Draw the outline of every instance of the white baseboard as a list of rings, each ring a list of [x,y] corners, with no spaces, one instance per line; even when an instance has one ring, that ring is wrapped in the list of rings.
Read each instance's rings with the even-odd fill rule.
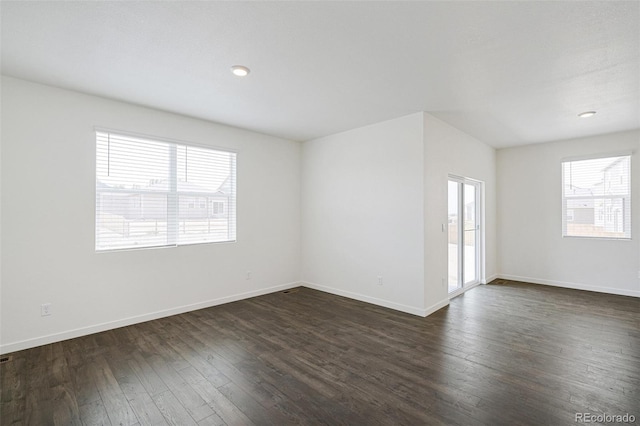
[[[448,298],[433,305],[425,309],[406,305],[357,293],[347,291],[319,284],[304,281],[299,284],[305,287],[345,297],[380,306],[415,315],[425,317],[446,306],[449,304]]]
[[[280,291],[300,286],[300,282],[294,282],[229,296],[177,307],[109,322],[93,325],[72,330],[6,344],[0,346],[0,354],[4,354],[70,339],[135,324],[179,314],[250,298]]]
[[[0,354],[5,354],[100,332],[179,314],[263,295],[301,286],[345,297],[423,317],[430,315],[449,304],[448,298],[426,308],[419,308],[344,290],[309,282],[293,282],[248,292],[247,292],[150,313],[62,332],[16,342],[0,345]],[[483,285],[499,278],[516,281],[574,289],[636,297],[640,297],[640,291],[593,286],[577,283],[543,279],[506,274],[495,274],[482,281]]]
[[[424,314],[425,315],[421,315],[424,317],[428,316],[445,307],[449,305],[449,299],[447,298],[438,302],[430,306],[423,310]]]
[[[494,274],[490,276],[481,281],[481,284],[487,284],[500,277],[499,276],[498,274]]]
[[[640,297],[640,291],[594,286],[578,283],[543,279],[506,274],[498,274],[497,278],[530,283],[537,284],[559,287],[596,292],[629,296],[636,297]]]

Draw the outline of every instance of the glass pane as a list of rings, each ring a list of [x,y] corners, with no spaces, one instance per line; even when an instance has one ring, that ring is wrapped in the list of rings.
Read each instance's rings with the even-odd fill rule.
[[[235,153],[214,150],[189,146],[178,145],[176,150],[177,172],[177,188],[178,192],[188,192],[211,193],[219,192],[228,189],[232,169],[232,165],[235,160]]]
[[[572,236],[614,238],[625,238],[625,232],[630,233],[630,220],[625,220],[626,211],[625,204],[626,199],[619,197],[613,198],[599,198],[581,199],[577,200],[571,199],[566,199],[566,231],[565,235]]]
[[[103,133],[97,133],[96,146],[96,186],[98,190],[112,188],[151,191],[168,191],[170,148],[168,144],[136,138]]]
[[[607,238],[631,238],[630,161],[630,156],[613,157],[563,162],[563,236]]]
[[[178,197],[178,240],[179,244],[193,244],[197,243],[229,241],[229,208],[230,200],[228,196],[224,194],[213,194],[210,196],[204,196],[200,194],[185,194]]]
[[[96,250],[103,250],[212,242],[235,241],[236,213],[236,153],[148,140],[136,137],[96,132]]]
[[[476,235],[477,231],[476,204],[476,189],[474,185],[464,184],[464,270],[465,283],[475,282],[477,280],[476,269]]]
[[[450,292],[454,291],[460,287],[458,269],[459,271],[459,262],[458,229],[459,220],[458,215],[458,206],[459,192],[458,194],[459,183],[450,181],[448,183],[448,291]]]
[[[629,172],[630,166],[630,156],[621,156],[575,161],[568,161],[563,163],[563,190],[564,196],[568,198],[575,197],[592,197],[600,195],[617,195],[624,196],[630,194],[630,176]]]
[[[142,247],[162,246],[168,244],[167,235],[167,195],[152,192],[140,193],[98,191],[96,199],[96,250],[103,250]]]

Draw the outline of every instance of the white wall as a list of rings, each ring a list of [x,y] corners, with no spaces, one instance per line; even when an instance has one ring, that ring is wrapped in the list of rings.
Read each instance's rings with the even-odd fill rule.
[[[302,153],[302,237],[303,245],[302,280],[311,287],[424,316],[423,165],[422,112],[303,143]],[[378,285],[378,276],[382,276],[383,286]]]
[[[230,127],[2,76],[1,200],[0,291],[0,349],[3,353],[295,286],[301,279],[311,287],[424,316],[447,304],[447,238],[441,227],[447,223],[447,174],[456,174],[485,182],[485,266],[482,279],[488,282],[498,275],[511,279],[640,296],[640,216],[634,211],[632,242],[567,239],[561,238],[560,211],[560,161],[562,157],[635,149],[633,165],[639,160],[640,131],[499,150],[495,150],[428,114],[418,113],[301,144]],[[238,243],[95,254],[94,248],[95,126],[238,150]],[[640,197],[640,167],[633,166],[634,210]],[[40,317],[41,303],[53,303],[53,316]],[[245,279],[250,269],[253,279]]]
[[[425,307],[437,306],[447,299],[448,253],[448,238],[442,227],[448,223],[448,192],[447,183],[449,174],[470,178],[484,182],[483,188],[484,202],[484,229],[485,233],[484,246],[485,267],[482,272],[481,281],[487,283],[496,277],[496,260],[497,256],[496,237],[496,195],[495,150],[467,134],[426,113],[424,117],[425,167],[424,179],[425,195],[424,201],[425,255]]]
[[[499,209],[498,207],[500,257],[499,266],[500,276],[516,280],[628,295],[640,296],[640,280],[638,276],[640,269],[640,155],[640,130],[606,135],[499,150],[497,157]],[[632,160],[632,241],[625,241],[567,238],[562,238],[561,215],[561,158],[614,152],[635,150]]]
[[[442,232],[442,224],[447,224],[447,174],[454,174],[483,181],[485,198],[486,266],[482,278],[496,278],[496,243],[495,150],[481,142],[426,113],[419,113],[303,143],[302,166],[302,226],[303,256],[302,279],[312,287],[420,315],[426,315],[446,305],[448,301],[446,282],[448,245],[446,232]],[[377,275],[383,275],[383,286],[377,285]]]
[[[3,260],[2,255],[2,210],[1,206],[2,202],[2,142],[2,124],[0,119],[0,353],[3,353],[1,344],[2,340],[2,299],[2,264]],[[0,84],[0,117],[2,117],[2,88],[2,84]]]
[[[7,352],[223,302],[292,286],[298,284],[300,257],[300,143],[289,141],[137,106],[3,77],[2,82],[2,192],[1,352]],[[95,147],[94,126],[98,126],[238,150],[238,198],[237,243],[215,244],[95,254],[94,248]],[[52,302],[53,316],[40,317],[40,304]],[[254,274],[251,280],[245,279],[248,269]]]

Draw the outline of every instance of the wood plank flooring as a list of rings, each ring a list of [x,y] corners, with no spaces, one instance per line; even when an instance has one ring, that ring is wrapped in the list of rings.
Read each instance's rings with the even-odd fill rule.
[[[5,425],[344,425],[575,425],[575,413],[633,414],[640,423],[640,299],[557,288],[501,280],[472,290],[451,301],[451,305],[424,319],[305,288],[268,295],[13,353],[12,360],[0,366],[0,424]]]

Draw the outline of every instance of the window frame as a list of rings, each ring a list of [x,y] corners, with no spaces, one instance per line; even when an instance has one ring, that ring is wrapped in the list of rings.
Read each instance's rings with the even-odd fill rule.
[[[617,152],[562,158],[560,162],[561,174],[561,202],[562,210],[561,214],[562,238],[590,239],[601,240],[632,241],[632,224],[633,220],[632,209],[632,195],[633,191],[632,184],[632,163],[633,151],[624,151],[622,152]],[[628,182],[627,193],[624,195],[608,195],[604,194],[598,195],[565,196],[565,163],[613,158],[617,157],[628,157],[629,164],[628,171]],[[586,235],[568,235],[568,224],[575,220],[575,208],[573,207],[568,207],[568,200],[589,200],[593,201],[594,209],[594,224],[596,220],[596,216],[602,213],[603,220],[607,221],[607,214],[604,210],[596,212],[595,205],[599,201],[622,200],[623,206],[623,225],[627,223],[624,218],[627,211],[629,218],[628,223],[629,227],[627,236],[627,230],[623,231],[625,235],[620,237],[612,236]],[[568,220],[568,210],[574,210],[574,213],[571,221]]]
[[[237,243],[237,173],[238,151],[231,148],[197,143],[145,134],[111,129],[100,127],[94,127],[93,137],[94,155],[94,178],[96,179],[94,187],[94,252],[99,253],[105,253],[121,251],[142,250],[208,244]],[[232,154],[234,159],[229,176],[232,191],[224,204],[231,207],[224,211],[229,214],[227,223],[229,239],[217,241],[180,242],[178,235],[178,230],[182,221],[180,216],[179,203],[180,197],[191,196],[212,197],[214,193],[186,191],[181,191],[177,189],[176,160],[175,152],[177,147],[190,147]],[[135,188],[130,189],[112,188],[108,190],[99,190],[97,184],[98,180],[97,153],[98,136],[101,132],[126,138],[140,139],[174,146],[170,155],[169,175],[171,181],[175,179],[175,183],[169,181],[169,190],[147,190]],[[174,214],[167,213],[167,243],[149,245],[108,248],[98,248],[98,194],[107,192],[136,194],[141,197],[145,194],[150,194],[167,197],[168,211],[171,205],[175,210]]]

